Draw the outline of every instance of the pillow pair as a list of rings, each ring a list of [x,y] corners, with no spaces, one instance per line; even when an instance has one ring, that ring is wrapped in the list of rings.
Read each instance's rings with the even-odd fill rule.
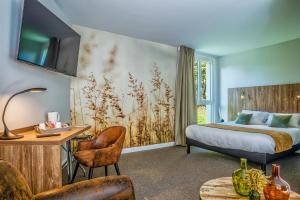
[[[276,113],[268,114],[270,113],[255,111],[243,110],[242,112],[238,114],[238,117],[236,121],[236,124],[240,124],[249,125],[247,124],[256,125],[264,125],[266,124],[271,127],[284,128],[292,127],[296,128],[300,128],[300,113],[288,114]]]
[[[238,117],[236,121],[237,124],[241,124],[248,125],[248,124],[253,125],[265,125],[266,121],[268,120],[269,114],[268,112],[253,111],[249,110],[242,110],[242,112],[238,114]]]
[[[300,114],[298,113],[289,114],[277,113],[271,113],[269,117],[267,123],[268,126],[273,127],[280,127],[285,128],[289,127],[300,128]]]
[[[248,114],[252,114],[252,116],[249,122],[250,125],[265,125],[268,119],[269,115],[269,113],[267,112],[256,111],[248,110],[242,110],[242,113]]]
[[[271,127],[284,128],[288,128],[289,122],[292,116],[293,115],[281,115],[273,114],[272,117],[268,123],[270,123],[267,125]],[[238,117],[235,123],[237,124],[241,124],[246,125],[251,124],[250,122],[253,117],[253,114],[250,114],[244,113],[243,112],[238,114]]]

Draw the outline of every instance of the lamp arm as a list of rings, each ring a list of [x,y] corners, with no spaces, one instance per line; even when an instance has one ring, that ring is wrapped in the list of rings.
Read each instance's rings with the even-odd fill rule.
[[[24,90],[13,95],[9,98],[5,105],[2,116],[2,120],[4,127],[5,131],[4,129],[5,132],[10,130],[8,129],[5,121],[5,115],[9,102],[16,96],[21,94],[26,93],[30,91],[30,89],[26,89],[28,90]]]

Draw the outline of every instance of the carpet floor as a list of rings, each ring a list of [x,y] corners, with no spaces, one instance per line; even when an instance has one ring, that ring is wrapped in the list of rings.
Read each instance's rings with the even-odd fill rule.
[[[191,154],[187,155],[185,147],[171,147],[128,154],[123,154],[119,163],[120,170],[122,175],[127,175],[131,177],[134,184],[137,200],[199,200],[199,189],[202,184],[208,180],[220,177],[231,176],[232,172],[239,167],[239,162],[237,159],[217,153],[196,148],[191,148]],[[300,154],[296,154],[280,160],[275,163],[281,164],[281,174],[284,179],[290,183],[292,189],[300,194]],[[104,176],[104,168],[94,169],[94,177],[99,177]],[[75,182],[86,179],[83,175],[82,171],[78,169],[78,173]],[[109,175],[115,175],[114,167],[112,165],[109,169]],[[259,169],[259,166],[249,162],[249,168],[254,167]],[[268,165],[267,170],[270,175],[271,165]],[[66,173],[64,169],[64,181],[66,181]]]

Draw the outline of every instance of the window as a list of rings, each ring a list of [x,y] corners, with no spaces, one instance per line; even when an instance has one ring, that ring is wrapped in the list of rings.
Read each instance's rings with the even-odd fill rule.
[[[199,124],[203,124],[208,123],[213,121],[213,114],[212,93],[212,59],[209,58],[196,56],[195,62],[194,65],[194,71],[196,91],[197,113],[197,123]]]

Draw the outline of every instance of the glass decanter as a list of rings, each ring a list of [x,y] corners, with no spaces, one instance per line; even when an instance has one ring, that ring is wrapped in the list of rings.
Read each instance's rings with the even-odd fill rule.
[[[290,188],[289,184],[280,177],[280,165],[274,164],[272,166],[272,175],[269,179],[269,183],[265,186],[263,191],[266,200],[288,200],[289,198],[290,192]]]

